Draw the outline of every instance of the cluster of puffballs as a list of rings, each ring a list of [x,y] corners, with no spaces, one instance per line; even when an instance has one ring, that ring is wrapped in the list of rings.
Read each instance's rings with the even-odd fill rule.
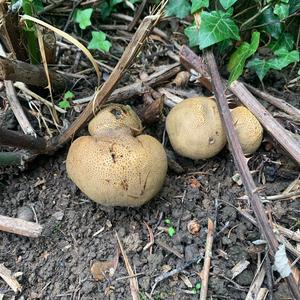
[[[163,186],[168,166],[166,153],[161,143],[151,136],[142,134],[143,127],[137,114],[128,106],[117,104],[111,104],[102,109],[90,122],[88,126],[89,136],[82,136],[75,140],[71,145],[67,156],[66,165],[68,175],[81,191],[94,201],[105,206],[139,207],[153,198]],[[172,147],[179,155],[196,160],[201,159],[208,159],[218,154],[226,144],[226,136],[216,102],[212,98],[204,97],[196,97],[184,100],[171,109],[166,119],[166,129]],[[232,119],[245,156],[255,152],[260,146],[263,136],[263,128],[252,113],[246,107],[238,106],[231,111]]]

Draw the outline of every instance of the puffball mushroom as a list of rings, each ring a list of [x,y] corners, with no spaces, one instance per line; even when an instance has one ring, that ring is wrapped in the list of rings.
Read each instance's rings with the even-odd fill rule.
[[[163,185],[167,170],[167,159],[165,151],[162,145],[154,138],[148,135],[142,135],[134,136],[137,132],[141,131],[141,122],[133,110],[123,105],[119,105],[113,104],[100,111],[96,116],[89,124],[88,128],[91,136],[83,136],[74,141],[69,150],[66,163],[67,172],[72,181],[78,186],[81,191],[94,201],[106,206],[116,206],[137,207],[143,205],[155,196],[159,191]]]
[[[207,159],[214,156],[222,150],[226,143],[226,138],[222,123],[216,102],[212,99],[207,97],[193,97],[185,100],[176,105],[169,113],[166,120],[166,129],[173,149],[180,155],[193,159]]]
[[[232,117],[234,126],[237,132],[240,143],[243,151],[245,155],[249,155],[254,153],[260,146],[262,141],[263,135],[263,129],[261,125],[254,115],[246,108],[242,106],[234,108],[231,112]]]

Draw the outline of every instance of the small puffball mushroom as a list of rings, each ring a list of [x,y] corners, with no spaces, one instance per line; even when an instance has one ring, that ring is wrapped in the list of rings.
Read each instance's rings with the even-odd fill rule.
[[[67,172],[72,181],[91,199],[105,206],[116,206],[137,207],[143,205],[155,196],[161,188],[164,182],[167,170],[167,159],[165,151],[162,145],[153,137],[146,135],[140,135],[135,137],[132,132],[132,128],[141,130],[141,122],[132,109],[129,114],[125,106],[117,105],[126,116],[127,121],[123,123],[124,119],[116,112],[114,106],[110,106],[99,112],[97,116],[90,122],[89,127],[90,136],[83,136],[74,141],[69,150],[66,163]],[[128,113],[124,113],[125,109]]]
[[[232,117],[234,126],[237,132],[239,140],[241,144],[242,149],[245,155],[249,155],[254,153],[260,146],[262,141],[263,135],[263,129],[261,125],[254,115],[246,108],[242,106],[234,108],[231,112]]]
[[[115,104],[111,104],[102,109],[89,123],[88,128],[90,135],[95,135],[104,129],[111,128],[123,127],[127,126],[131,129],[134,135],[139,135],[142,131],[142,126],[141,121],[137,115],[131,107],[127,105]]]
[[[226,138],[216,102],[212,99],[207,97],[193,97],[185,100],[176,105],[169,113],[166,120],[166,129],[172,146],[177,153],[183,156],[193,159],[207,159],[214,156],[222,150],[226,143]]]

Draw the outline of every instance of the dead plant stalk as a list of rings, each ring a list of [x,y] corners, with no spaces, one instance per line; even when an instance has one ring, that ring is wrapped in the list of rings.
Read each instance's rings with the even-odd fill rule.
[[[237,168],[241,176],[247,194],[249,198],[258,223],[261,234],[265,237],[268,243],[271,254],[274,255],[278,248],[278,243],[266,216],[263,206],[253,179],[249,169],[234,127],[225,95],[225,91],[214,56],[212,51],[205,51],[205,59],[208,67],[212,82],[213,90],[216,97],[220,112],[224,125],[228,142]],[[292,273],[286,278],[290,289],[293,295],[296,299],[300,299],[300,292]]]
[[[214,235],[215,225],[213,220],[209,218],[208,221],[208,229],[206,242],[204,264],[202,272],[202,285],[199,300],[206,300],[207,298],[209,275],[210,266],[212,255],[212,250]]]

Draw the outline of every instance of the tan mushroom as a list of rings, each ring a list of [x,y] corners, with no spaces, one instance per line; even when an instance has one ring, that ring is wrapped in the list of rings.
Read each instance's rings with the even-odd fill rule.
[[[210,98],[206,97],[196,97],[194,98],[186,99],[175,106],[168,115],[166,121],[166,129],[172,146],[177,153],[183,156],[193,159],[207,159],[214,156],[222,150],[226,143],[226,138],[216,102]]]
[[[89,127],[90,136],[85,136],[78,138],[71,146],[67,158],[66,164],[68,175],[79,188],[83,192],[94,201],[106,206],[123,206],[134,207],[142,205],[154,197],[159,191],[163,185],[167,170],[167,158],[163,147],[157,140],[150,136],[146,135],[141,135],[134,137],[132,129],[136,132],[141,129],[141,123],[134,111],[122,105],[107,106],[107,108],[99,112],[95,118],[90,122]],[[125,116],[121,117],[115,110],[122,111],[126,111]]]
[[[249,155],[254,153],[260,146],[262,141],[263,135],[263,129],[261,125],[254,115],[246,108],[242,106],[234,108],[231,112],[232,117],[235,129],[236,129],[240,143],[241,143],[242,149],[245,155]]]

